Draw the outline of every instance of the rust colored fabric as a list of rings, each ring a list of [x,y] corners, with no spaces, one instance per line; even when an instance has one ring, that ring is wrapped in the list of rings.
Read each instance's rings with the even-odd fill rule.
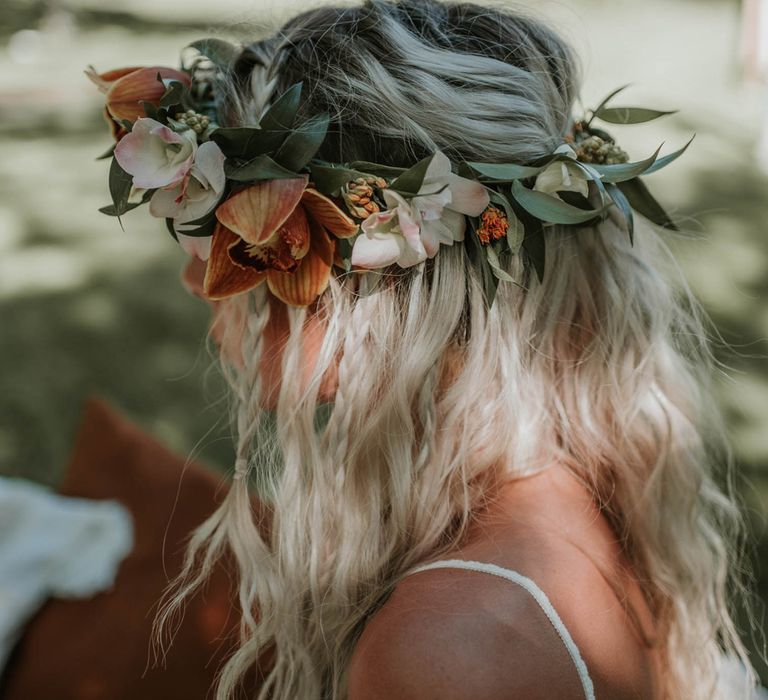
[[[230,579],[223,567],[215,573],[204,594],[191,601],[176,639],[167,656],[165,668],[152,666],[150,652],[150,636],[156,605],[169,579],[179,571],[187,535],[215,508],[217,493],[222,493],[221,478],[197,465],[187,465],[101,400],[88,400],[73,454],[60,491],[64,495],[100,499],[117,499],[129,509],[134,519],[135,547],[120,567],[114,589],[87,600],[50,600],[31,622],[10,663],[5,680],[4,700],[170,700],[174,698],[193,700],[209,697],[216,673],[228,651],[232,649],[237,621]]]

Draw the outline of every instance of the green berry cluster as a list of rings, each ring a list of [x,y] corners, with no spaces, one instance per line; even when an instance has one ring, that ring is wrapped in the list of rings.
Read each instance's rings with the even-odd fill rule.
[[[211,122],[209,117],[198,113],[193,110],[188,110],[185,112],[180,113],[175,116],[176,121],[183,123],[198,134],[202,134],[209,127]]]
[[[629,162],[629,155],[622,149],[614,143],[595,135],[591,135],[581,141],[577,142],[574,148],[578,158],[581,162],[604,165],[613,165]]]

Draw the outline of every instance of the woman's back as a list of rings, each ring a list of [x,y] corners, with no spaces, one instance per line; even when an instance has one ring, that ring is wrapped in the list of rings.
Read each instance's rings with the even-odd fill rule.
[[[527,698],[598,698],[608,700],[661,698],[658,662],[653,646],[655,638],[651,614],[610,525],[588,493],[565,468],[553,467],[531,476],[507,483],[498,498],[473,523],[463,544],[422,570],[419,566],[401,581],[389,599],[367,625],[353,656],[349,673],[350,700],[384,698]]]

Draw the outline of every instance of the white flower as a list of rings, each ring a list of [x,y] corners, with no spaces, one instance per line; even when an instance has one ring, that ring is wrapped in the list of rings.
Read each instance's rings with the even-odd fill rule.
[[[182,180],[192,167],[197,149],[196,134],[192,131],[179,133],[151,118],[138,118],[134,124],[131,132],[121,139],[115,149],[115,157],[119,165],[128,173],[133,176],[133,184],[135,188],[151,189],[165,187],[176,184]]]
[[[428,257],[420,236],[420,228],[410,204],[399,194],[391,190],[383,190],[383,196],[389,209],[373,214],[364,221],[361,226],[363,233],[357,237],[354,244],[351,259],[352,265],[372,269],[376,269],[395,263],[404,268],[414,266]]]
[[[558,160],[548,165],[537,177],[533,189],[546,194],[554,195],[558,192],[570,191],[579,193],[588,198],[589,188],[589,180],[581,166],[576,163],[576,154],[569,146],[565,145],[557,149],[556,153],[564,153],[570,160]]]
[[[181,246],[190,254],[205,260],[210,256],[211,236],[200,237],[184,235],[184,231],[196,227],[190,223],[202,218],[216,207],[225,187],[224,155],[215,142],[205,142],[198,148],[191,169],[180,182],[155,192],[150,202],[150,213],[159,218],[170,218],[174,220],[174,228]]]
[[[449,159],[441,152],[437,152],[430,163],[421,187],[416,196],[408,200],[392,190],[383,190],[383,196],[388,209],[370,216],[361,225],[363,233],[356,239],[352,253],[351,264],[365,268],[376,269],[395,263],[402,267],[410,267],[436,255],[441,243],[448,245],[463,240],[466,226],[466,215],[479,216],[489,203],[489,196],[485,187],[479,182],[452,174]]]

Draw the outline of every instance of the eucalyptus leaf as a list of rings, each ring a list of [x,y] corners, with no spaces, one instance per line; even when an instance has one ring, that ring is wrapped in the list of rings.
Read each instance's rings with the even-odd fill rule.
[[[161,107],[169,108],[173,106],[185,104],[185,96],[186,88],[180,81],[171,81],[162,97],[160,98],[159,105]],[[159,73],[158,77],[162,83],[163,82]]]
[[[248,161],[240,164],[234,163],[230,160],[225,161],[225,175],[231,180],[238,182],[249,182],[276,179],[288,179],[302,177],[297,173],[287,169],[277,163],[270,157],[266,155],[260,155]]]
[[[509,182],[534,177],[542,171],[546,165],[538,167],[524,166],[513,164],[490,164],[484,163],[470,162],[466,164],[478,174],[489,179],[501,182]],[[547,163],[552,162],[550,158]]]
[[[269,131],[286,131],[291,129],[295,120],[298,111],[302,89],[302,83],[300,82],[292,86],[277,99],[263,116],[259,123],[262,130]]]
[[[617,183],[632,179],[646,173],[657,160],[660,151],[663,146],[659,146],[655,153],[645,160],[632,163],[626,163],[607,165],[592,164],[590,167],[602,176],[603,181],[607,183]]]
[[[174,222],[173,226],[177,233],[181,233],[186,236],[197,237],[206,237],[212,235],[216,226],[217,222],[214,212],[211,213],[195,221],[178,224]]]
[[[142,205],[144,202],[135,202],[126,205],[123,210],[121,214],[118,214],[116,208],[114,204],[107,205],[99,208],[98,211],[108,216],[115,217],[119,217],[128,212]]]
[[[598,211],[593,208],[593,205],[588,198],[581,193],[567,190],[557,192],[557,197],[566,203],[582,211]],[[604,205],[599,212],[604,213],[606,208]]]
[[[664,116],[675,114],[677,110],[669,111],[663,111],[643,108],[631,107],[619,107],[611,108],[605,107],[595,112],[595,116],[603,121],[614,124],[624,125],[637,124],[649,122]]]
[[[193,228],[201,226],[208,223],[215,218],[215,214],[216,206],[208,212],[197,219],[186,222],[179,224],[177,224],[177,228],[182,232],[184,232],[183,227],[191,227]]]
[[[499,279],[493,272],[489,263],[485,248],[481,243],[477,235],[474,219],[468,218],[468,235],[465,236],[468,257],[478,271],[480,277],[485,298],[488,308],[492,306],[498,289]]]
[[[303,123],[289,134],[275,155],[274,160],[289,170],[297,171],[302,169],[317,152],[324,140],[327,133],[329,122],[329,116],[326,112],[315,116]]]
[[[165,221],[166,227],[169,232],[175,241],[178,243],[178,237],[174,228],[174,220],[171,218],[166,218]]]
[[[601,102],[595,110],[593,110],[593,115],[600,111],[604,109],[612,99],[625,90],[631,85],[627,84],[617,89],[612,92],[605,98]]]
[[[634,216],[631,204],[617,184],[609,183],[606,187],[610,197],[622,213],[625,219],[630,242],[633,246],[634,240]]]
[[[515,281],[507,272],[502,269],[497,253],[492,244],[484,246],[488,263],[495,277],[501,281],[511,282],[514,283]]]
[[[524,227],[507,197],[503,193],[487,188],[491,202],[496,205],[502,207],[505,211],[509,222],[506,234],[506,238],[511,254],[518,255],[524,237]]]
[[[604,203],[607,196],[604,179],[600,173],[595,169],[593,165],[577,161],[573,162],[582,170],[589,180],[595,184],[601,195],[602,200]]]
[[[671,219],[664,209],[653,196],[640,178],[635,179],[623,182],[618,185],[622,192],[626,197],[634,210],[638,212],[654,223],[664,228],[671,230],[678,230],[676,225]]]
[[[102,154],[95,159],[97,160],[105,160],[114,156],[114,152],[117,144],[115,143],[110,146],[110,148]]]
[[[218,128],[211,132],[210,139],[216,143],[227,157],[248,160],[272,152],[277,149],[285,138],[288,132],[281,130],[267,130],[256,127],[229,127],[225,128]]]
[[[695,138],[695,133],[694,136],[680,149],[663,157],[657,159],[655,163],[644,172],[643,175],[649,175],[665,167],[685,153]]]
[[[127,202],[122,213],[128,212],[145,204],[149,201],[156,190],[154,189],[149,189],[144,192],[140,201],[136,202]],[[106,206],[99,208],[100,212],[109,216],[116,217],[120,216],[114,204],[111,204]]]
[[[527,227],[523,247],[535,271],[540,282],[544,280],[546,261],[546,252],[544,230],[543,225],[541,221],[534,221],[531,226]]]
[[[435,155],[433,154],[423,159],[401,174],[389,185],[389,189],[396,191],[405,196],[413,196],[417,195],[423,184],[428,169]]]
[[[519,254],[521,248],[524,240],[525,232],[524,226],[521,220],[512,211],[512,216],[509,217],[510,224],[507,231],[507,240],[511,253],[515,255]]]
[[[159,121],[159,112],[157,106],[151,102],[143,100],[140,103],[144,109],[145,115],[149,118]]]
[[[343,262],[343,267],[346,272],[351,272],[352,268],[351,258],[353,246],[353,239],[336,239],[336,245],[339,256]]]
[[[512,186],[512,195],[519,205],[534,217],[544,222],[569,225],[584,223],[603,214],[605,208],[585,210],[571,205],[554,196],[526,188],[518,181],[513,181]]]
[[[119,217],[128,210],[128,201],[133,185],[133,177],[121,167],[116,158],[113,158],[110,168],[109,177],[109,189],[115,212],[115,216]]]
[[[317,190],[324,194],[331,196],[338,196],[343,186],[348,182],[365,175],[365,173],[347,168],[330,166],[315,164],[310,164],[310,168],[311,178]]]
[[[239,56],[240,52],[240,48],[234,44],[218,38],[210,37],[192,42],[189,47],[198,51],[213,63],[218,68],[224,72],[228,72],[231,66]]]
[[[393,179],[404,173],[406,169],[401,167],[397,167],[378,164],[366,161],[354,161],[346,165],[351,168],[360,171],[365,174],[377,176],[386,179]]]

